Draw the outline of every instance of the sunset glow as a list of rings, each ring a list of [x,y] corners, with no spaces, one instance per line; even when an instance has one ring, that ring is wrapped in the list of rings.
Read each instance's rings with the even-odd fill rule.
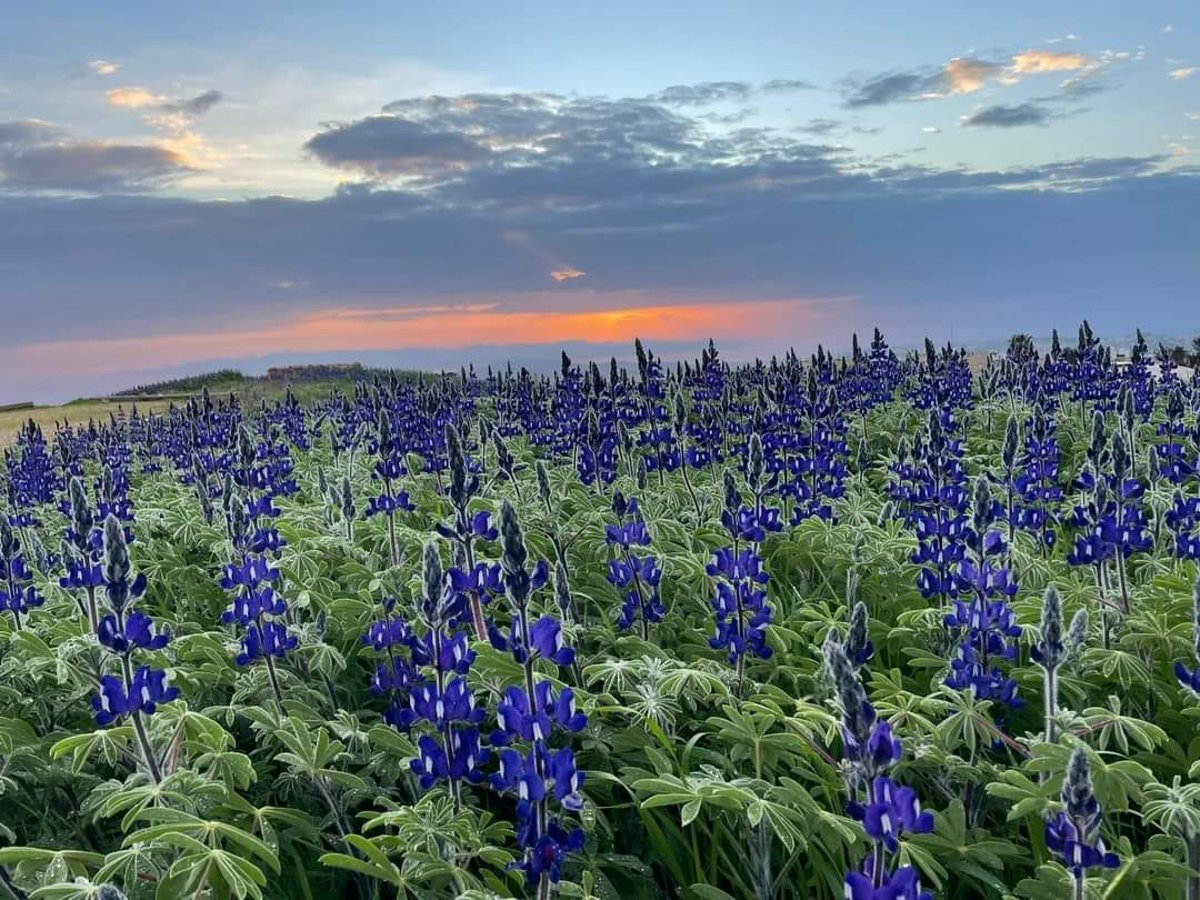
[[[554,7],[523,0],[514,11],[364,3],[274,9],[254,3],[142,8],[141,0],[115,0],[100,11],[63,16],[56,3],[13,6],[0,42],[0,403],[64,399],[228,367],[255,374],[302,357],[419,367],[469,360],[554,367],[563,340],[604,358],[624,353],[635,336],[685,357],[711,336],[750,355],[849,349],[849,333],[879,326],[897,348],[918,347],[926,335],[992,347],[1006,339],[1015,305],[1039,338],[1088,317],[1103,334],[1123,325],[1122,305],[1137,297],[1146,331],[1167,336],[1191,314],[1200,201],[1200,15],[1195,4],[1030,3],[919,13],[904,5],[874,4],[860,12],[767,0],[753,14],[701,0],[687,12],[627,1]]]
[[[19,349],[20,364],[38,369],[51,366],[79,375],[102,373],[112,368],[113,360],[135,361],[140,369],[225,357],[251,357],[277,353],[353,352],[415,348],[463,348],[478,345],[536,345],[572,342],[632,344],[635,338],[652,341],[704,341],[717,335],[726,341],[767,339],[781,329],[791,331],[836,317],[847,300],[778,300],[627,307],[600,311],[551,311],[503,310],[487,303],[470,308],[434,307],[372,310],[334,309],[316,312],[277,326],[259,329],[173,334],[132,338],[46,342]]]

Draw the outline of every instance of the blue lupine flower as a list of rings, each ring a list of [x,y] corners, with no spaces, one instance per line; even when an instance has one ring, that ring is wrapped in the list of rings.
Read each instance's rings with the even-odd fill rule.
[[[298,638],[290,632],[287,622],[288,603],[276,586],[281,574],[272,561],[285,542],[265,523],[278,513],[268,500],[279,488],[270,469],[255,464],[256,456],[245,428],[239,430],[244,475],[258,472],[262,478],[242,478],[251,482],[265,481],[262,494],[246,496],[234,487],[226,498],[226,518],[230,541],[237,556],[236,561],[224,565],[220,585],[232,594],[230,605],[222,614],[222,620],[243,630],[235,660],[238,665],[247,666],[263,660],[277,706],[282,709],[282,692],[275,664],[298,646]],[[268,446],[259,453],[272,453]]]
[[[1099,834],[1102,817],[1102,809],[1093,792],[1087,751],[1081,746],[1077,746],[1071,755],[1061,792],[1061,797],[1064,809],[1045,825],[1045,838],[1047,847],[1062,857],[1065,865],[1070,868],[1078,885],[1082,886],[1088,869],[1097,866],[1116,869],[1120,864],[1118,856],[1107,849]]]
[[[388,660],[376,670],[371,689],[378,694],[391,694],[393,700],[384,718],[395,727],[409,730],[424,722],[435,732],[422,734],[418,739],[419,754],[411,764],[424,790],[441,781],[448,781],[455,808],[461,803],[460,789],[461,781],[479,782],[490,752],[481,748],[477,726],[485,716],[465,678],[476,657],[465,631],[457,630],[460,617],[460,593],[453,589],[443,571],[436,543],[430,542],[425,545],[423,571],[424,590],[418,605],[425,633],[419,634],[402,620],[390,618],[392,603],[384,605],[389,618],[372,624],[364,640],[388,654]],[[410,661],[397,654],[407,648]]]
[[[273,657],[283,659],[287,653],[298,646],[298,638],[290,633],[284,623],[272,620],[251,622],[241,642],[241,651],[234,657],[239,666],[246,666],[261,658]]]
[[[543,875],[553,884],[561,879],[561,869],[568,853],[582,850],[587,840],[581,828],[566,829],[555,816],[548,821],[546,832],[537,839],[527,862],[527,876],[531,884],[537,883]]]
[[[1181,661],[1176,661],[1174,665],[1174,671],[1180,683],[1194,693],[1200,694],[1200,667],[1193,669]],[[1200,578],[1198,578],[1194,586],[1193,599],[1193,658],[1200,661]]]
[[[500,524],[504,584],[513,619],[506,633],[492,622],[490,629],[492,640],[499,649],[511,651],[523,670],[523,685],[509,685],[497,707],[497,729],[492,738],[493,745],[507,748],[500,752],[501,769],[493,778],[494,788],[517,794],[517,839],[525,854],[514,866],[525,871],[528,884],[544,893],[559,876],[566,853],[582,848],[585,837],[580,829],[566,830],[550,812],[551,799],[563,810],[578,811],[583,803],[578,791],[584,774],[575,770],[573,751],[569,748],[551,749],[554,732],[576,733],[586,726],[587,716],[576,708],[574,690],[568,687],[556,692],[550,681],[536,677],[535,660],[542,657],[561,665],[571,665],[575,653],[563,644],[559,622],[546,615],[530,626],[531,592],[546,581],[543,562],[531,573],[528,567],[528,550],[514,509],[506,500],[501,509]],[[515,745],[518,741],[526,745],[524,752]]]
[[[863,807],[862,818],[864,829],[871,839],[884,845],[889,852],[896,853],[899,848],[899,838],[904,831],[911,834],[932,833],[934,821],[931,812],[922,812],[915,790],[910,787],[899,787],[887,776],[878,776],[872,784],[870,792],[872,800]]]
[[[609,562],[608,581],[624,595],[618,619],[618,627],[625,631],[640,619],[642,640],[649,640],[649,625],[665,618],[666,609],[662,602],[660,591],[663,567],[654,555],[636,555],[631,548],[650,546],[651,539],[636,498],[627,498],[618,490],[614,493],[613,510],[620,521],[606,528],[606,542],[618,555]]]
[[[16,630],[22,630],[21,617],[44,603],[44,599],[32,583],[32,575],[25,561],[20,542],[7,518],[0,516],[0,611],[8,610],[12,613]]]
[[[154,714],[159,705],[172,701],[179,695],[179,689],[170,685],[167,672],[144,664],[133,669],[134,651],[159,650],[169,642],[169,634],[157,633],[152,619],[140,610],[130,609],[130,604],[144,594],[146,582],[142,574],[130,580],[131,568],[124,526],[111,511],[103,523],[103,563],[105,594],[109,599],[111,612],[102,617],[97,628],[97,636],[101,644],[121,659],[121,676],[103,674],[98,695],[91,700],[96,720],[101,727],[126,718],[132,719],[143,761],[155,783],[162,782],[159,766],[140,717]]]
[[[923,900],[932,896],[921,890],[915,867],[910,866],[891,867],[889,857],[897,853],[902,835],[931,833],[934,825],[933,814],[921,810],[915,790],[897,785],[885,772],[901,760],[903,753],[902,743],[893,733],[890,723],[877,719],[876,711],[868,700],[854,666],[837,640],[828,640],[824,646],[825,664],[832,677],[842,710],[843,755],[846,761],[846,783],[850,797],[846,813],[861,823],[873,846],[860,871],[849,871],[844,882],[846,898],[907,898]]]
[[[862,872],[851,872],[846,875],[845,884],[845,900],[933,900],[933,892],[922,890],[917,869],[913,866],[901,866],[889,872],[876,865],[874,853],[866,858]],[[877,875],[877,868],[882,874]]]
[[[153,619],[139,610],[135,610],[127,616],[122,627],[116,614],[111,613],[106,615],[100,620],[96,635],[101,643],[115,653],[124,654],[133,649],[156,650],[166,646],[170,638],[168,633],[157,633]]]

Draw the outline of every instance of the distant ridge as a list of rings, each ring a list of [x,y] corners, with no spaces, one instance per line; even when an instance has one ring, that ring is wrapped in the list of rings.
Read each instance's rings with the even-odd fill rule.
[[[341,363],[318,363],[274,366],[267,369],[264,375],[249,375],[237,369],[228,368],[140,385],[109,394],[102,399],[112,401],[126,400],[179,399],[199,392],[206,388],[213,393],[235,392],[239,393],[256,387],[281,389],[288,385],[310,385],[327,382],[366,381],[377,375],[396,375],[403,379],[416,378],[419,370],[369,367],[357,362]],[[427,372],[426,377],[436,377],[436,373]]]

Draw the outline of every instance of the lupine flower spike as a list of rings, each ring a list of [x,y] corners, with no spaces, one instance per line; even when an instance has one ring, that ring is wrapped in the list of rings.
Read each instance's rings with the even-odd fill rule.
[[[1044,689],[1045,741],[1053,742],[1057,741],[1058,685],[1058,669],[1079,650],[1086,637],[1088,625],[1088,615],[1086,609],[1080,609],[1073,618],[1068,632],[1064,634],[1062,603],[1056,588],[1052,584],[1044,591],[1040,628],[1040,637],[1032,652],[1032,659],[1043,669]]]
[[[140,574],[131,578],[131,567],[124,527],[115,515],[111,513],[105,519],[103,533],[103,573],[105,594],[110,611],[101,618],[97,631],[98,641],[119,659],[120,675],[103,675],[101,679],[99,694],[91,700],[97,724],[105,726],[127,718],[131,721],[146,768],[156,785],[163,779],[142,718],[155,714],[158,706],[178,697],[179,689],[170,685],[167,671],[144,664],[134,667],[133,653],[163,649],[171,637],[166,633],[159,633],[151,617],[132,606],[146,591],[146,577]]]
[[[513,618],[507,632],[491,624],[492,643],[500,650],[510,652],[523,669],[523,684],[509,686],[497,707],[498,728],[490,742],[499,749],[500,771],[491,777],[494,788],[517,796],[517,838],[525,853],[516,866],[525,871],[528,884],[536,889],[539,900],[548,899],[552,884],[558,882],[567,853],[581,849],[586,839],[581,828],[569,828],[550,810],[552,800],[564,811],[577,812],[584,807],[580,789],[585,773],[576,770],[572,748],[553,749],[550,743],[555,732],[576,733],[585,727],[588,718],[576,708],[573,688],[567,687],[556,693],[550,681],[538,678],[534,663],[541,657],[561,666],[571,666],[575,651],[563,645],[560,622],[547,614],[531,624],[531,594],[547,582],[545,562],[540,562],[531,573],[528,567],[528,550],[514,508],[505,500],[500,517],[504,585]]]
[[[914,788],[898,785],[884,773],[902,759],[903,747],[887,721],[879,719],[860,682],[854,666],[839,642],[832,640],[825,643],[825,664],[832,677],[842,711],[842,730],[845,779],[850,798],[847,813],[862,824],[874,846],[859,869],[847,873],[843,884],[847,900],[932,900],[932,894],[921,889],[918,873],[912,865],[895,865],[903,834],[931,833],[934,824],[932,814],[922,811]]]
[[[1045,827],[1046,846],[1052,851],[1060,855],[1073,876],[1075,900],[1084,900],[1087,869],[1095,867],[1115,868],[1121,865],[1118,856],[1107,849],[1099,833],[1102,822],[1102,809],[1093,792],[1087,750],[1078,744],[1071,755],[1061,792],[1062,809]]]

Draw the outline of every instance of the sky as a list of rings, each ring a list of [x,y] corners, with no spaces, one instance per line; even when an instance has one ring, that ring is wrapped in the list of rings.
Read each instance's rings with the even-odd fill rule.
[[[693,353],[712,336],[732,359],[847,345],[877,325],[897,347],[925,337],[986,345],[1017,331],[1071,334],[1084,316],[1102,333],[1200,334],[1200,6],[1193,1],[1030,3],[605,2],[273,3],[47,2],[9,7],[0,36],[0,402],[67,399],[231,364],[252,372],[280,362],[353,361],[409,367],[552,362],[563,344],[578,358],[628,357],[635,335],[669,356]]]

